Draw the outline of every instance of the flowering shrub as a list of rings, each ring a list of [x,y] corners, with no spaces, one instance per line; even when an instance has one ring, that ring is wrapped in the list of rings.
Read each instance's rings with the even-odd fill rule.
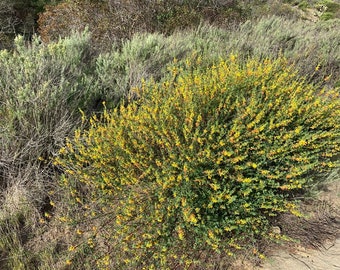
[[[56,161],[66,172],[60,184],[70,191],[71,202],[69,219],[78,227],[85,222],[88,229],[92,223],[91,246],[97,254],[99,265],[117,267],[125,264],[140,269],[144,267],[150,268],[188,266],[194,263],[191,251],[207,250],[231,254],[235,250],[247,247],[250,240],[266,236],[275,237],[268,229],[268,217],[287,211],[298,214],[295,204],[290,198],[314,184],[316,176],[340,165],[334,157],[340,150],[340,100],[337,91],[318,89],[297,77],[293,67],[287,65],[285,59],[259,61],[255,58],[242,65],[233,54],[227,60],[223,60],[208,68],[200,68],[200,59],[188,60],[182,67],[175,63],[169,68],[172,78],[161,83],[145,82],[140,89],[135,89],[140,99],[111,110],[105,110],[101,118],[91,117],[89,130],[77,130],[74,137],[67,142]]]

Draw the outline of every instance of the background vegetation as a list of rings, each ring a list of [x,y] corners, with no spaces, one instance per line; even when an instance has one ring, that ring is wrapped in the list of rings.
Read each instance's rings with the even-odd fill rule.
[[[338,165],[339,119],[340,54],[339,1],[119,1],[25,1],[0,1],[0,47],[0,69],[0,181],[1,195],[0,218],[0,269],[102,269],[130,264],[140,269],[139,261],[131,258],[142,258],[148,268],[159,263],[173,268],[189,266],[193,268],[228,267],[231,260],[228,252],[238,254],[240,248],[257,251],[251,256],[261,257],[260,238],[277,238],[269,232],[272,221],[268,216],[287,211],[297,214],[292,200],[296,195],[307,196],[306,191],[316,188],[325,178],[314,170],[325,166],[325,173],[336,170]],[[256,143],[259,136],[265,141],[278,141],[274,160],[266,161],[258,155],[242,159],[244,152],[229,156],[230,149],[249,149],[251,145],[241,145],[243,141],[252,142],[257,152],[268,148],[268,143]],[[188,180],[202,178],[202,186],[179,179],[170,189],[159,184],[164,175],[178,177],[185,172],[186,161]],[[219,136],[232,132],[233,122],[241,136],[235,142],[220,146]],[[235,224],[224,224],[221,206],[227,208],[230,213],[241,206],[242,214],[233,216]],[[273,119],[282,119],[284,124],[276,130],[267,129]],[[212,151],[213,155],[200,163],[195,153]],[[135,207],[141,203],[150,220],[142,218]],[[257,91],[271,89],[265,103]],[[254,228],[247,225],[256,216],[262,217]],[[264,212],[260,205],[260,198],[266,198],[268,206]],[[162,200],[177,209],[167,213]],[[232,197],[216,198],[236,189]],[[161,242],[154,241],[161,225]],[[294,154],[284,150],[297,144]],[[132,182],[117,182],[117,175]],[[227,237],[231,240],[222,248],[221,241]],[[292,115],[276,115],[280,111],[288,113],[290,107]],[[127,236],[144,239],[140,244]],[[262,180],[267,184],[257,195]],[[157,164],[157,157],[163,165],[163,173]],[[219,201],[208,207],[210,199]],[[158,258],[149,257],[150,253],[159,254]],[[243,125],[235,125],[243,116]],[[232,90],[223,95],[227,85]],[[164,226],[156,219],[167,220]],[[241,101],[248,106],[236,107]],[[234,163],[230,160],[237,157],[242,158]],[[209,221],[208,216],[214,216],[217,220]],[[220,109],[228,103],[228,111]],[[118,240],[123,246],[114,248]],[[216,128],[216,135],[207,136]],[[260,169],[269,173],[260,176]],[[176,250],[187,257],[178,257]],[[250,191],[244,198],[239,194]],[[255,72],[249,79],[247,72]],[[233,230],[220,230],[228,226]],[[124,206],[119,209],[111,204]],[[211,177],[203,171],[211,171]],[[120,225],[116,217],[122,217]]]

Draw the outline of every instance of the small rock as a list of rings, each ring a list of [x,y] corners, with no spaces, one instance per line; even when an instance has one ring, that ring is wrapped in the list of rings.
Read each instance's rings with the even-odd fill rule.
[[[273,232],[271,233],[277,234],[281,234],[281,228],[278,226],[273,226],[271,231]]]

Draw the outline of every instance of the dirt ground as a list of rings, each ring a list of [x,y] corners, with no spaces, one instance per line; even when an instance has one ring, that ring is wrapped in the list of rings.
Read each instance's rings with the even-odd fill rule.
[[[262,267],[255,268],[255,269],[270,270],[333,270],[340,269],[340,239],[338,239],[333,242],[330,242],[321,249],[317,250],[302,248],[304,247],[299,247],[292,251],[276,251],[266,262]]]
[[[287,215],[278,220],[279,225],[277,229],[293,238],[298,240],[297,244],[292,243],[281,246],[268,247],[266,251],[268,255],[265,261],[259,266],[253,266],[252,269],[257,270],[340,270],[340,182],[338,178],[337,180],[327,186],[317,199],[304,205],[304,209],[309,216],[305,219],[297,218]]]

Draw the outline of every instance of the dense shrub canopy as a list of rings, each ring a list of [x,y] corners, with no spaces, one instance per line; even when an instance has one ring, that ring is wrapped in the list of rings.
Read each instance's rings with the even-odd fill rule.
[[[98,246],[103,241],[117,251],[124,250],[119,256],[107,251],[106,262],[113,266],[128,264],[163,266],[176,262],[190,264],[188,250],[205,249],[229,252],[242,247],[247,240],[268,234],[268,217],[287,211],[297,214],[294,204],[289,199],[313,185],[316,176],[340,165],[333,158],[340,150],[340,105],[339,94],[335,91],[318,89],[298,78],[292,66],[288,66],[284,59],[259,61],[253,58],[242,65],[234,54],[208,68],[200,68],[200,58],[188,59],[184,65],[173,64],[169,69],[171,78],[161,83],[145,82],[140,89],[135,89],[139,99],[127,105],[123,104],[112,111],[105,111],[101,118],[91,118],[89,130],[78,130],[75,135],[60,152],[61,156],[56,161],[66,172],[61,185],[69,190],[75,203],[82,205],[84,212],[72,213],[73,222],[90,216],[99,216],[95,223],[100,227],[95,233]]]

